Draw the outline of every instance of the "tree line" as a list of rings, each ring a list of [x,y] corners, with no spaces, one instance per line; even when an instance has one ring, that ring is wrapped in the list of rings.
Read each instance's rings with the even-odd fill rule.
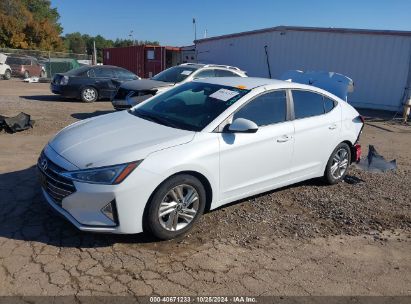
[[[130,39],[119,39],[113,40],[104,38],[101,35],[93,36],[77,32],[68,34],[62,36],[63,28],[59,22],[60,16],[56,8],[52,8],[50,0],[0,0],[0,47],[6,48],[29,49],[48,51],[55,51],[70,52],[80,54],[87,54],[91,55],[93,51],[93,43],[95,42],[98,60],[101,61],[102,51],[103,48],[128,46],[142,44],[159,45],[159,41],[141,41]]]

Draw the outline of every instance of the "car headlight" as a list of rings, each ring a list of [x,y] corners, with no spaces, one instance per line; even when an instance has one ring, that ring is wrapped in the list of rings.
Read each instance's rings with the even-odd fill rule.
[[[81,182],[97,184],[101,184],[112,185],[121,183],[125,178],[143,161],[141,160],[125,164],[97,168],[81,170],[73,171],[69,171],[61,173],[64,176],[72,180]]]
[[[60,83],[60,85],[67,85],[69,80],[69,77],[67,76],[63,76],[65,77],[61,78]]]

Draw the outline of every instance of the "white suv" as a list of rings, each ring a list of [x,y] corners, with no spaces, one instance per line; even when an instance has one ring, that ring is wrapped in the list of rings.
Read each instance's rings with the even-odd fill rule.
[[[7,58],[7,56],[3,54],[0,53],[0,77],[4,79],[9,80],[11,77],[11,70],[10,66],[5,63]]]
[[[245,72],[236,67],[224,65],[190,63],[186,63],[178,66],[172,67],[163,71],[149,79],[142,79],[126,82],[121,85],[112,100],[112,104],[116,110],[120,110],[129,108],[159,93],[165,91],[178,84],[186,83],[195,79],[214,77],[247,77]]]

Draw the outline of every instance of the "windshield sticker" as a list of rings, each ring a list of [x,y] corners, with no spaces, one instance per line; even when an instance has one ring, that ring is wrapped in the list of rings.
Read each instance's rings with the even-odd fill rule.
[[[190,70],[185,70],[181,72],[181,75],[189,75],[193,72]]]
[[[210,95],[209,97],[223,101],[227,101],[232,98],[238,95],[240,93],[238,92],[237,92],[225,89],[222,88]]]

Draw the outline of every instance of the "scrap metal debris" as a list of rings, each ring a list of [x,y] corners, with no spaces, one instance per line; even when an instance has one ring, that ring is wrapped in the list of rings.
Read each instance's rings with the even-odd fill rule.
[[[25,113],[21,112],[17,116],[11,117],[7,117],[0,115],[0,131],[4,130],[9,133],[13,133],[29,129],[29,128],[33,128],[35,121],[31,120],[31,116]]]
[[[360,169],[371,172],[384,172],[392,170],[396,170],[397,168],[396,160],[387,161],[383,156],[378,153],[373,145],[369,145],[369,149],[367,157],[360,160],[360,162],[354,165]]]

